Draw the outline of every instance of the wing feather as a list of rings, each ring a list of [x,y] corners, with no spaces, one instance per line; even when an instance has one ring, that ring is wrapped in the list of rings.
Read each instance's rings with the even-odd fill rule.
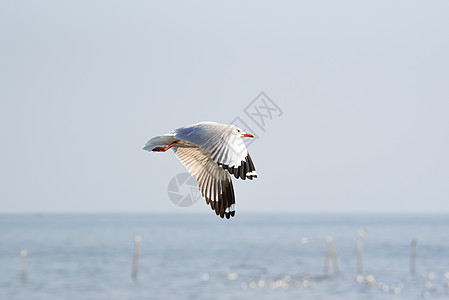
[[[228,171],[221,167],[211,159],[209,152],[206,151],[200,148],[192,148],[172,147],[175,154],[181,162],[187,169],[192,176],[196,179],[198,187],[207,204],[211,205],[211,209],[215,210],[216,214],[223,218],[225,217],[229,219],[230,217],[235,215],[235,197],[231,177]]]

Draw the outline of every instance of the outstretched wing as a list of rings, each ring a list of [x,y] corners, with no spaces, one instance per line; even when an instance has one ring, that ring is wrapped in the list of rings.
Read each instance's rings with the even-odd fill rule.
[[[192,176],[196,179],[198,187],[207,204],[222,218],[229,218],[235,215],[235,199],[233,187],[230,174],[211,159],[210,153],[200,148],[192,148],[172,147],[173,151],[181,162],[187,169]]]
[[[203,122],[176,129],[174,132],[174,138],[187,141],[206,151],[213,161],[224,169],[227,170],[237,178],[250,179],[257,178],[257,174],[251,158],[241,137],[237,132],[237,128],[232,125],[228,125],[211,122]]]

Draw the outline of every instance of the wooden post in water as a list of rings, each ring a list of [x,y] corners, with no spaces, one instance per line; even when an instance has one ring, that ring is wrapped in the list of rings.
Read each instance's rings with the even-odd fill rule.
[[[358,231],[357,244],[357,275],[358,281],[363,281],[363,238],[365,237],[367,233],[365,230],[361,229]]]
[[[323,269],[324,275],[328,275],[329,273],[329,269],[330,261],[332,258],[332,262],[334,270],[334,274],[338,274],[339,272],[339,267],[336,254],[335,248],[333,245],[331,236],[327,236],[326,239],[326,249],[325,264]]]
[[[332,239],[330,236],[327,236],[326,239],[326,246],[325,261],[323,271],[323,272],[326,277],[329,273],[330,255],[330,243]]]
[[[336,252],[335,248],[332,242],[330,243],[331,249],[331,253],[330,253],[333,264],[334,270],[334,274],[338,275],[337,274],[341,271],[339,271],[339,267],[337,259]]]
[[[137,281],[138,267],[139,258],[140,254],[140,246],[142,239],[140,236],[135,236],[134,239],[134,253],[133,258],[132,273],[132,277],[134,281]]]
[[[27,284],[27,250],[21,250],[20,253],[22,264],[22,269],[21,276],[22,282],[23,284]]]
[[[417,242],[414,238],[411,243],[410,263],[410,273],[413,275],[417,274],[416,273],[416,252]]]

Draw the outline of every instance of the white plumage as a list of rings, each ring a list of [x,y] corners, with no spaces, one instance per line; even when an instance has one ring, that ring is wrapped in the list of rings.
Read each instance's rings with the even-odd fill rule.
[[[240,178],[244,180],[247,178],[251,180],[258,176],[250,156],[241,137],[253,137],[251,134],[243,132],[241,129],[233,125],[222,124],[213,122],[201,122],[196,124],[179,128],[168,134],[161,136],[157,136],[148,141],[143,149],[148,151],[163,152],[171,148],[181,162],[187,169],[192,176],[196,179],[198,187],[207,204],[221,217],[229,218],[235,215],[235,198],[231,177],[232,173],[236,178]]]

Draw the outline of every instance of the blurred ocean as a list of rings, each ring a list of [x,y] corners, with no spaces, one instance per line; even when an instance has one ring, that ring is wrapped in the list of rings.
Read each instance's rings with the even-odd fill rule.
[[[238,213],[232,220],[222,220],[211,213],[202,215],[172,214],[97,215],[93,214],[56,215],[52,214],[20,215],[0,214],[0,299],[237,299],[449,299],[449,215],[296,215],[246,214]],[[328,277],[323,274],[327,236],[332,236],[340,272],[335,276],[331,259]],[[367,232],[363,240],[363,277],[357,278],[357,237],[361,228]],[[137,235],[142,237],[137,280],[131,277],[134,246],[134,239]],[[412,239],[417,240],[416,255],[416,275],[410,274],[410,253]],[[21,249],[27,251],[27,273],[22,272]]]

